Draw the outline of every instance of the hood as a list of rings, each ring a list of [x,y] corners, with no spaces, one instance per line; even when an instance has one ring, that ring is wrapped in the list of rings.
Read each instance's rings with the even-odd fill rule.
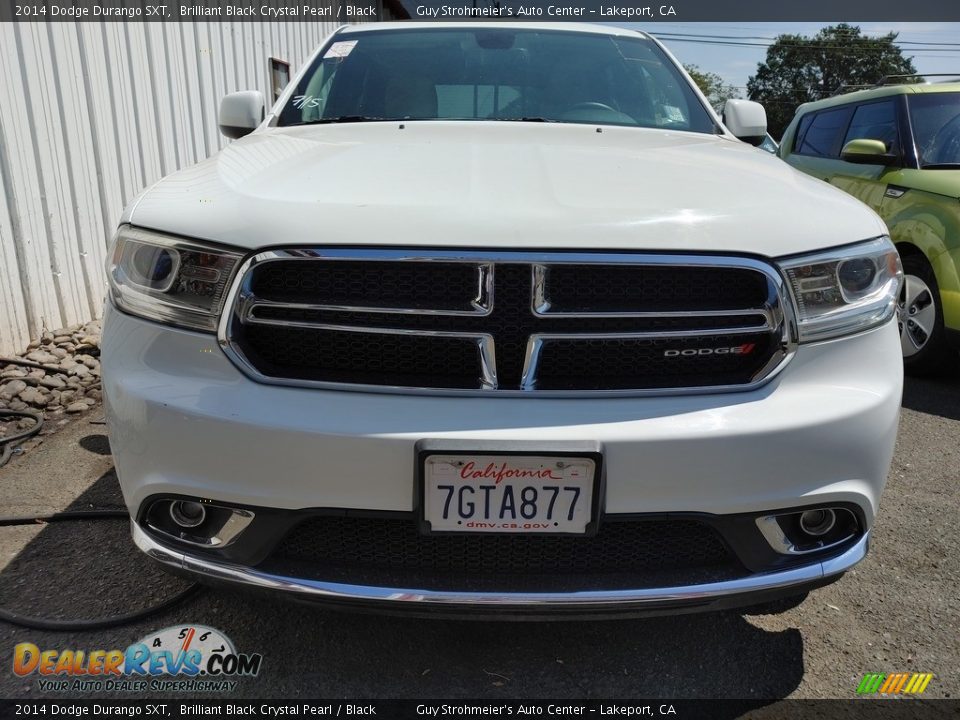
[[[563,124],[435,121],[350,124],[264,129],[233,143],[213,158],[165,178],[143,194],[128,216],[134,225],[250,249],[288,245],[424,246],[529,249],[716,251],[778,256],[867,239],[886,232],[881,220],[867,207],[824,182],[806,176],[772,155],[730,139],[700,134],[645,129]]]

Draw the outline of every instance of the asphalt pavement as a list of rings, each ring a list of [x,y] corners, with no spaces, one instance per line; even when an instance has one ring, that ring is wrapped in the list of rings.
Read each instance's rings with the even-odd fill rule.
[[[868,558],[838,582],[812,593],[801,605],[776,615],[750,615],[733,612],[628,620],[533,623],[417,619],[337,612],[233,591],[207,589],[173,609],[135,625],[100,631],[59,633],[25,630],[0,622],[0,697],[72,698],[73,694],[39,691],[36,676],[18,677],[11,671],[14,644],[29,641],[44,649],[120,649],[155,631],[173,625],[204,624],[229,635],[239,651],[264,655],[260,676],[240,681],[229,698],[634,698],[852,698],[865,672],[933,672],[925,698],[957,697],[960,690],[960,535],[955,528],[960,506],[960,375],[955,379],[908,380],[897,449]],[[88,618],[143,608],[183,589],[185,583],[158,570],[134,551],[123,519],[0,528],[0,606],[31,615]],[[0,470],[0,515],[31,515],[66,509],[120,508],[121,499],[103,426],[95,409]]]

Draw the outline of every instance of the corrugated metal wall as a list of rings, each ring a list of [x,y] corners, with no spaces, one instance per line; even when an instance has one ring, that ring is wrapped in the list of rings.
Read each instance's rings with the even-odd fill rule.
[[[45,329],[54,329],[99,317],[105,288],[104,262],[107,245],[124,206],[142,189],[172,171],[212,155],[227,142],[217,131],[217,109],[222,95],[239,89],[259,89],[271,103],[269,57],[289,62],[293,74],[328,33],[335,29],[335,23],[245,23],[241,22],[137,23],[0,23],[0,355],[22,350]]]

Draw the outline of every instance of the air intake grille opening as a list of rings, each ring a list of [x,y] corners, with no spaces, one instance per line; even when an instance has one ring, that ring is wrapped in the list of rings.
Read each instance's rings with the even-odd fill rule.
[[[677,518],[605,520],[595,536],[543,536],[490,534],[421,535],[413,518],[329,517],[310,518],[295,527],[260,566],[268,572],[288,572],[295,576],[360,584],[441,589],[564,590],[652,586],[732,579],[747,572],[716,530],[702,522]]]

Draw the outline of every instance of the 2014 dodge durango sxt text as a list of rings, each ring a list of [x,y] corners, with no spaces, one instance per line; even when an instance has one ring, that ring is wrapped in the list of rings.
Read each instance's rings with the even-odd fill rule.
[[[221,103],[220,126],[235,142],[216,156],[148,188],[125,212],[112,252],[103,354],[111,442],[137,546],[175,572],[354,607],[534,616],[687,611],[757,603],[828,583],[864,557],[893,450],[903,378],[895,311],[903,273],[880,218],[859,202],[752,147],[765,137],[763,108],[744,101],[728,103],[724,125],[667,51],[647,35],[616,27],[443,23],[343,27],[321,47],[267,115],[259,92],[234,93]]]

